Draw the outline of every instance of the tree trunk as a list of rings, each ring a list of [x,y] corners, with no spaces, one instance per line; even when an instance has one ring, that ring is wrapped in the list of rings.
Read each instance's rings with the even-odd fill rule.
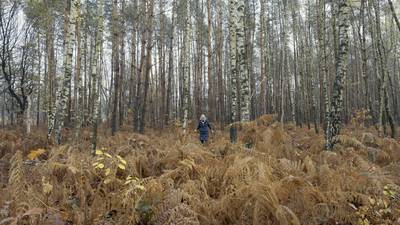
[[[333,150],[334,145],[338,142],[338,136],[340,132],[342,120],[341,119],[341,115],[343,108],[343,80],[345,79],[347,72],[347,61],[349,45],[349,37],[348,33],[349,27],[349,16],[350,6],[347,0],[339,0],[339,10],[338,14],[339,34],[338,38],[339,44],[338,55],[336,65],[336,76],[332,94],[331,107],[327,128],[326,135],[326,150]]]
[[[388,76],[387,65],[387,57],[386,57],[384,44],[382,38],[380,23],[380,7],[378,1],[372,0],[375,11],[375,16],[376,36],[377,36],[376,40],[377,44],[376,44],[379,60],[380,74],[381,72],[380,81],[380,119],[379,121],[380,125],[380,129],[379,129],[381,133],[385,133],[385,118],[388,121],[391,128],[392,137],[396,137],[396,129],[393,120],[392,116],[389,109],[389,104],[388,97],[389,99],[387,88],[389,80]]]
[[[77,41],[76,65],[76,72],[75,79],[74,92],[75,114],[74,112],[75,118],[75,140],[78,140],[80,136],[80,131],[82,123],[83,115],[83,108],[82,87],[81,68],[81,64],[82,60],[81,53],[81,20],[82,20],[80,10],[80,4],[78,4],[77,7],[76,31]]]
[[[119,38],[120,38],[119,42],[120,46],[120,57],[119,64],[120,70],[119,77],[118,82],[119,80],[118,88],[119,86],[118,93],[119,93],[118,98],[118,108],[119,114],[118,127],[122,127],[124,120],[124,110],[126,97],[125,94],[126,83],[125,82],[125,35],[126,37],[125,29],[126,29],[124,20],[123,18],[120,22],[120,29],[119,27],[120,33],[121,33]],[[125,1],[126,0],[120,0],[122,1],[121,6],[121,11],[120,15],[124,17]]]
[[[240,87],[240,111],[241,121],[250,121],[250,84],[248,75],[247,64],[247,60],[245,42],[245,35],[244,12],[245,7],[244,0],[238,0],[237,5],[237,36],[238,58],[239,69]]]
[[[36,115],[36,126],[39,126],[40,122],[40,115],[41,107],[40,109],[41,103],[41,93],[42,89],[41,80],[41,61],[42,57],[41,46],[41,36],[42,35],[38,34],[38,72],[38,79],[37,96]]]
[[[158,124],[162,129],[167,121],[166,119],[165,121],[166,95],[166,88],[165,67],[165,63],[164,42],[164,11],[164,1],[160,0],[159,4],[160,14],[160,21],[159,19],[160,25],[160,29],[159,46],[158,50],[159,58],[159,62],[160,86],[161,86],[160,95],[161,100],[160,105],[160,121]]]
[[[207,0],[207,4],[208,24],[208,39],[207,43],[208,51],[207,67],[208,71],[207,70],[208,78],[208,106],[209,120],[214,121],[216,120],[216,107],[215,103],[214,86],[214,77],[212,73],[212,22],[212,17],[211,0]]]
[[[61,144],[61,130],[64,124],[64,120],[67,116],[68,96],[68,92],[70,89],[71,83],[72,67],[73,45],[74,41],[75,43],[75,38],[74,34],[75,30],[75,24],[77,9],[78,3],[79,5],[79,0],[71,0],[71,7],[69,15],[69,20],[68,18],[69,23],[66,30],[66,39],[64,61],[64,76],[61,81],[61,85],[57,95],[56,104],[55,116],[53,124],[55,129],[56,141],[57,144]],[[50,136],[53,128],[49,126],[48,136]]]
[[[174,72],[174,53],[173,49],[174,39],[175,21],[176,5],[176,0],[173,0],[173,7],[171,29],[169,36],[169,51],[168,76],[168,80],[166,98],[165,115],[165,119],[164,119],[167,124],[170,119],[170,111],[172,88],[172,80]]]
[[[140,109],[139,108],[141,117],[140,115],[141,120],[139,120],[139,131],[140,133],[144,133],[145,125],[145,118],[147,99],[149,84],[149,79],[151,71],[151,67],[152,67],[151,63],[152,47],[153,47],[152,43],[153,19],[154,15],[153,8],[154,4],[154,0],[150,0],[148,3],[146,13],[147,11],[147,21],[146,25],[147,25],[146,29],[148,33],[147,32],[146,51],[146,58],[144,72],[144,88],[143,92],[141,108]]]
[[[395,11],[392,0],[388,0],[389,5],[392,13],[392,15],[395,21],[399,31],[400,33],[400,23]]]
[[[184,41],[184,49],[183,54],[185,55],[184,58],[183,85],[183,108],[184,112],[183,123],[183,131],[185,135],[188,124],[189,110],[190,105],[189,104],[190,91],[189,88],[190,82],[189,84],[190,74],[190,51],[191,37],[190,39],[191,33],[191,23],[190,4],[190,0],[186,0],[186,27]]]
[[[223,37],[222,16],[222,4],[219,0],[217,4],[218,8],[217,19],[218,23],[217,28],[217,42],[216,46],[217,56],[217,67],[218,89],[218,109],[219,107],[218,116],[219,114],[218,119],[220,121],[221,129],[224,125],[225,107],[225,103],[224,98],[225,100],[223,85],[224,87],[223,72],[223,45]]]
[[[51,15],[52,14],[48,13],[49,21],[46,28],[46,41],[47,63],[47,94],[46,92],[47,120],[48,132],[47,138],[50,139],[52,131],[54,127],[54,107],[55,109],[54,103],[55,101],[54,96],[54,92],[55,68],[56,70],[55,63],[54,36],[54,20]]]
[[[239,121],[240,115],[238,102],[237,89],[237,17],[238,19],[237,10],[237,0],[229,0],[229,34],[230,40],[229,38],[230,46],[230,64],[231,86],[231,103],[232,107],[231,118],[231,122]]]
[[[97,74],[100,74],[100,64],[102,64],[97,61],[99,60],[103,43],[104,17],[104,0],[100,0],[98,4],[98,9],[96,21],[97,29],[95,43],[95,53],[92,59],[92,64],[91,75],[93,86],[92,95],[93,107],[92,116],[93,120],[92,133],[91,140],[92,138],[92,154],[94,156],[97,145],[97,131],[100,114],[99,86],[101,86],[101,80]]]
[[[114,89],[112,109],[111,128],[111,134],[114,135],[117,131],[119,126],[118,119],[118,114],[119,92],[119,86],[120,70],[119,51],[119,46],[120,38],[119,33],[120,31],[119,26],[120,20],[119,22],[118,4],[118,0],[113,0],[112,9],[112,33],[113,37],[112,44],[113,64],[114,84]]]

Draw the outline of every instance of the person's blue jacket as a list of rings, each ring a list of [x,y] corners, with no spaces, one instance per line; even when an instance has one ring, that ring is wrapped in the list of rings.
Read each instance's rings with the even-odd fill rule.
[[[207,120],[200,120],[198,125],[197,130],[199,130],[200,136],[200,141],[208,141],[209,131],[209,129],[212,129],[211,126]]]

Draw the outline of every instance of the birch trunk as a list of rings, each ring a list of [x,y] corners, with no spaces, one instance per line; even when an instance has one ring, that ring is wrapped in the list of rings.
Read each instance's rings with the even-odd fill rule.
[[[338,55],[336,65],[336,76],[334,84],[328,122],[327,126],[326,137],[326,150],[333,150],[334,145],[338,142],[338,136],[340,132],[342,120],[341,115],[343,108],[343,82],[346,76],[347,72],[347,64],[349,44],[349,37],[348,33],[349,27],[349,16],[350,6],[348,0],[339,0],[338,4],[338,25],[339,33],[338,40],[339,44]]]
[[[173,73],[174,63],[174,53],[173,48],[174,38],[175,22],[176,4],[176,0],[173,0],[173,4],[172,2],[173,7],[171,28],[171,32],[169,35],[169,56],[168,81],[166,95],[165,117],[165,121],[168,125],[168,122],[170,118],[170,111],[172,87],[172,80],[174,72]]]
[[[237,43],[239,71],[240,85],[240,115],[241,121],[250,121],[250,84],[248,74],[247,65],[247,61],[245,43],[245,36],[244,11],[245,7],[244,0],[238,0],[237,3]]]
[[[30,94],[28,97],[27,95],[27,102],[28,106],[27,104],[26,119],[26,133],[29,134],[31,133],[31,119],[32,103],[32,98]]]
[[[379,129],[381,133],[386,133],[386,120],[388,121],[391,128],[391,132],[393,139],[396,135],[396,129],[394,125],[393,118],[390,111],[389,106],[388,97],[389,99],[388,92],[388,88],[387,88],[389,80],[387,68],[387,57],[385,53],[385,47],[382,38],[380,23],[380,10],[379,1],[372,0],[374,8],[375,13],[376,39],[376,43],[377,53],[379,58],[380,76],[380,114],[379,125],[380,125]]]
[[[238,76],[237,71],[237,20],[238,16],[237,9],[237,0],[229,0],[229,26],[230,58],[229,62],[230,66],[231,86],[230,85],[231,93],[231,116],[230,135],[230,139],[232,143],[237,143],[237,126],[232,122],[239,121],[240,117],[240,107],[238,103],[239,98],[238,97],[238,84],[237,80]]]
[[[232,106],[231,119],[232,122],[237,121],[239,120],[240,112],[239,114],[239,109],[237,91],[237,11],[237,0],[230,0],[229,3],[229,34],[230,40],[229,38],[230,46],[230,64],[231,86],[231,102]]]
[[[74,86],[75,110],[74,109],[75,113],[74,112],[75,118],[75,140],[78,140],[80,135],[80,131],[82,123],[83,117],[83,97],[82,99],[83,94],[82,90],[81,65],[81,58],[82,60],[81,53],[81,22],[82,20],[80,10],[80,4],[78,4],[77,12],[76,27],[77,44],[76,63],[75,88]]]
[[[217,48],[216,46],[217,54],[217,67],[218,89],[218,105],[219,109],[218,114],[218,118],[220,122],[221,127],[223,127],[225,118],[225,106],[224,89],[223,70],[223,45],[224,47],[223,42],[222,11],[222,5],[221,1],[218,1],[217,6],[218,6],[217,21],[218,26],[217,29]]]
[[[216,117],[215,105],[214,84],[214,77],[212,73],[212,22],[211,24],[212,19],[211,0],[207,0],[207,4],[208,22],[208,38],[207,42],[208,52],[207,57],[208,57],[207,61],[208,87],[208,110],[209,116],[208,116],[211,121],[215,121]]]
[[[47,63],[47,83],[46,90],[47,88],[46,98],[46,102],[47,120],[48,132],[47,139],[49,140],[51,136],[52,131],[54,127],[54,107],[55,109],[54,102],[55,102],[54,97],[54,86],[55,68],[56,70],[55,63],[54,38],[54,20],[49,13],[49,23],[46,30],[46,41]]]
[[[79,0],[71,0],[71,7],[68,21],[69,23],[66,29],[66,37],[64,61],[64,75],[61,81],[60,88],[61,88],[58,92],[56,103],[55,116],[54,121],[54,125],[56,140],[56,144],[61,144],[61,131],[64,123],[64,119],[66,118],[68,102],[68,96],[71,85],[72,66],[73,46],[75,39],[75,34],[74,36],[75,28],[75,24],[77,9],[78,3],[79,5]],[[48,135],[50,136],[52,132],[52,127],[49,127]]]
[[[100,0],[98,4],[98,12],[96,20],[97,28],[96,36],[95,41],[95,53],[92,59],[91,79],[93,87],[92,92],[93,109],[92,114],[93,122],[91,138],[92,140],[92,155],[94,155],[97,145],[97,131],[98,123],[100,115],[100,107],[99,92],[98,88],[101,83],[97,73],[100,73],[100,65],[98,62],[100,55],[103,43],[104,18],[104,0]]]
[[[190,95],[189,91],[190,67],[190,50],[191,38],[190,40],[191,32],[191,25],[190,4],[190,0],[186,0],[186,11],[187,15],[186,22],[186,27],[184,39],[184,53],[182,53],[186,56],[184,57],[183,80],[183,108],[184,112],[183,123],[183,131],[185,135],[188,124],[189,108],[189,99]]]
[[[147,21],[146,26],[147,24],[146,31],[147,29],[146,51],[146,55],[144,67],[144,84],[143,91],[141,99],[142,103],[140,110],[141,120],[139,120],[139,131],[140,133],[144,133],[145,125],[147,100],[149,84],[150,75],[152,66],[151,61],[152,63],[152,51],[153,43],[152,45],[153,31],[154,8],[154,0],[151,0],[147,1],[147,10],[146,8],[147,16]]]
[[[111,132],[114,136],[118,129],[119,124],[118,123],[118,116],[119,90],[120,67],[119,56],[119,50],[118,52],[120,39],[119,32],[120,32],[119,25],[120,25],[118,9],[118,0],[113,0],[112,9],[112,34],[113,38],[112,43],[113,65],[114,83],[114,91],[112,109],[111,128]]]

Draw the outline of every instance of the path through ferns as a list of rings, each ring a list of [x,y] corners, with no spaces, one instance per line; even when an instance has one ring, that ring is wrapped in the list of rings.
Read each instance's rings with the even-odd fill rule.
[[[89,150],[90,142],[86,140],[79,144],[70,144],[58,147],[46,148],[45,133],[36,132],[33,136],[22,138],[17,131],[0,131],[0,224],[178,224],[182,225],[201,224],[277,224],[281,225],[350,224],[400,224],[400,163],[400,145],[398,140],[377,137],[374,132],[354,127],[346,128],[334,152],[322,151],[323,136],[315,134],[312,130],[286,125],[284,129],[268,115],[253,122],[241,125],[240,142],[234,145],[230,144],[228,131],[220,131],[212,135],[210,143],[206,146],[199,145],[195,132],[185,137],[180,136],[180,128],[171,128],[171,132],[153,131],[147,136],[122,131],[113,137],[102,137],[96,156],[91,156]],[[245,148],[243,142],[251,143],[252,149]]]

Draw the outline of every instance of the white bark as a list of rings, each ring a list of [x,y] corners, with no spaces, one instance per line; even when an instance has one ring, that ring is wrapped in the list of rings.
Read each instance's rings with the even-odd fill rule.
[[[93,85],[92,93],[93,107],[92,117],[93,119],[92,142],[92,154],[96,150],[97,142],[97,129],[100,112],[99,93],[98,89],[100,82],[101,84],[99,77],[96,73],[100,73],[100,65],[98,62],[100,55],[103,43],[104,18],[104,0],[100,0],[98,7],[97,30],[95,44],[95,55],[92,60],[92,74],[91,74]]]
[[[184,109],[184,113],[183,128],[184,134],[186,134],[187,124],[188,126],[189,106],[189,94],[190,68],[190,59],[191,29],[191,24],[190,17],[191,19],[190,10],[190,0],[187,0],[186,3],[187,16],[186,21],[186,28],[184,40],[184,53],[183,53],[185,57],[184,60],[183,85]]]
[[[54,120],[53,124],[55,129],[56,141],[57,145],[61,143],[61,132],[67,112],[68,94],[71,85],[72,67],[73,45],[75,41],[75,37],[74,33],[77,14],[77,7],[79,3],[78,0],[71,0],[71,6],[69,18],[69,24],[66,31],[66,35],[67,35],[66,39],[64,61],[64,76],[61,81],[61,88],[58,92],[56,102],[56,107]],[[51,135],[51,130],[53,127],[49,127],[49,135]]]
[[[250,121],[250,86],[248,73],[247,66],[247,60],[245,43],[245,39],[244,10],[245,9],[244,0],[237,0],[237,38],[238,58],[239,68],[240,90],[240,107],[241,121]]]
[[[229,38],[230,46],[230,71],[231,77],[231,93],[232,111],[231,113],[232,117],[232,121],[237,121],[239,117],[239,111],[237,91],[237,1],[235,0],[230,0],[229,3],[229,32],[230,40]]]

